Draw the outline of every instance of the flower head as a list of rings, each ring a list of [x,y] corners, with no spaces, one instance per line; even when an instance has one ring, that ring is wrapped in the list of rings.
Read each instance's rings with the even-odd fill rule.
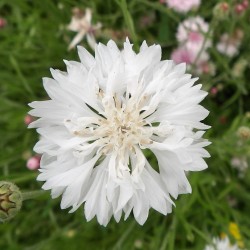
[[[29,115],[26,115],[24,118],[24,122],[27,126],[28,125],[32,122],[34,121],[33,117]]]
[[[243,34],[242,30],[237,29],[231,36],[227,33],[225,33],[220,37],[220,41],[217,45],[216,47],[218,51],[222,54],[229,56],[227,57],[232,57],[236,56],[239,52],[239,47],[241,46],[241,42],[243,38],[244,34]]]
[[[195,63],[197,67],[198,66],[201,67],[205,61],[206,63],[209,58],[209,56],[206,51],[202,51],[199,55],[199,51],[195,46],[193,46],[189,48],[185,46],[181,46],[176,49],[175,49],[171,55],[171,59],[176,63],[178,64],[183,62],[189,65]],[[199,58],[198,59],[198,54],[199,56]]]
[[[191,10],[191,9],[198,8],[201,2],[200,0],[170,0],[166,0],[167,2],[168,7],[173,9],[178,12],[185,13]]]
[[[192,192],[184,171],[199,171],[208,167],[202,157],[210,157],[204,147],[210,143],[202,138],[204,131],[199,131],[209,127],[200,122],[208,115],[208,111],[198,104],[208,93],[201,90],[201,84],[194,85],[198,78],[191,78],[190,74],[185,73],[186,68],[185,64],[176,65],[172,60],[161,61],[161,49],[159,45],[148,46],[144,41],[138,54],[133,51],[131,43],[127,40],[124,44],[124,48],[121,52],[113,41],[109,41],[107,46],[100,44],[96,45],[95,58],[82,47],[78,47],[81,63],[73,61],[65,61],[67,68],[67,73],[56,70],[51,70],[54,79],[44,78],[43,85],[52,100],[34,102],[29,105],[34,109],[29,113],[40,118],[29,126],[36,128],[41,137],[34,149],[37,153],[42,154],[40,174],[37,180],[44,181],[43,190],[51,189],[53,198],[62,195],[61,208],[72,207],[71,213],[85,202],[85,215],[88,221],[96,215],[99,223],[103,225],[107,224],[112,216],[119,221],[124,211],[126,220],[132,210],[136,220],[142,225],[146,220],[151,207],[165,215],[171,212],[173,202],[170,195],[176,198],[179,194]],[[159,171],[155,170],[144,155],[144,149],[151,150],[158,159]]]
[[[1,16],[0,18],[0,29],[5,27],[7,24],[7,23],[6,19],[2,18]]]
[[[10,182],[4,181],[0,181],[0,222],[4,222],[12,218],[18,213],[21,208],[22,204],[22,195],[18,187],[14,184]]]
[[[240,250],[240,248],[236,245],[238,244],[231,245],[229,238],[226,236],[222,239],[218,238],[214,238],[213,241],[213,245],[209,245],[203,250]]]
[[[27,164],[26,164],[28,169],[33,170],[37,170],[40,166],[40,161],[41,157],[38,155],[34,156],[33,156],[28,159]]]
[[[96,25],[92,25],[91,21],[92,19],[92,13],[91,9],[87,8],[83,14],[83,11],[78,8],[74,8],[72,12],[73,12],[73,15],[70,23],[67,28],[72,31],[77,32],[77,34],[74,38],[70,44],[68,48],[70,50],[74,48],[84,37],[86,35],[89,46],[93,49],[95,48],[96,40],[95,42],[94,32],[102,27],[101,23],[97,23]]]
[[[185,20],[181,23],[179,24],[176,36],[177,39],[180,44],[185,44],[185,45],[188,49],[191,48],[196,48],[196,50],[200,50],[204,45],[204,50],[205,49],[211,46],[211,42],[210,39],[206,39],[206,42],[205,39],[205,35],[208,31],[209,29],[209,25],[204,21],[202,17],[198,16],[196,17],[191,17]]]

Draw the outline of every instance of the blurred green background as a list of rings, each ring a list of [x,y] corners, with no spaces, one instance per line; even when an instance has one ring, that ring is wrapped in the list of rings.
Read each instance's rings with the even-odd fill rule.
[[[215,46],[210,47],[209,52],[216,71],[215,75],[204,74],[199,77],[204,90],[210,91],[214,87],[220,89],[216,95],[210,93],[203,104],[211,113],[205,122],[213,127],[205,135],[213,144],[207,148],[212,157],[207,160],[209,168],[205,171],[190,173],[188,177],[193,189],[193,194],[179,196],[172,214],[165,217],[152,210],[144,226],[139,226],[131,216],[124,222],[117,223],[112,219],[106,228],[99,225],[95,219],[86,223],[82,207],[72,214],[60,209],[60,198],[53,200],[46,194],[32,200],[25,201],[21,210],[15,218],[8,222],[0,224],[0,249],[16,250],[21,249],[33,250],[82,249],[119,249],[202,250],[213,238],[225,233],[236,243],[235,237],[229,231],[229,222],[237,223],[246,249],[250,249],[250,172],[249,167],[242,172],[232,166],[232,160],[236,158],[248,165],[250,164],[250,139],[242,139],[239,135],[239,128],[243,126],[250,127],[250,73],[249,64],[250,54],[249,9],[242,15],[231,15],[223,21],[213,14],[213,9],[218,0],[203,1],[200,8],[185,15],[178,14],[158,1],[148,0],[127,0],[127,8],[124,0],[97,0],[93,1],[53,0],[0,0],[0,17],[6,19],[6,25],[0,29],[0,180],[10,180],[17,184],[23,192],[40,189],[41,184],[36,181],[37,171],[31,171],[26,166],[27,159],[35,153],[31,150],[39,137],[34,130],[28,130],[24,120],[29,108],[27,104],[32,101],[46,98],[41,79],[46,76],[50,76],[49,67],[65,70],[63,59],[79,61],[76,50],[68,51],[67,48],[75,33],[65,29],[71,18],[73,6],[83,9],[90,7],[93,12],[93,23],[101,22],[103,27],[96,36],[96,40],[105,43],[110,39],[115,40],[121,47],[127,35],[136,44],[145,40],[150,44],[160,44],[163,49],[163,59],[168,59],[172,51],[178,45],[175,36],[177,27],[180,22],[189,16],[201,15],[212,25],[212,37],[214,45],[224,31],[232,32],[237,28],[243,29],[244,37],[238,56],[232,59],[218,53]],[[238,76],[232,69],[243,60],[248,63]],[[90,50],[85,38],[81,44]],[[226,1],[232,8],[236,1]]]

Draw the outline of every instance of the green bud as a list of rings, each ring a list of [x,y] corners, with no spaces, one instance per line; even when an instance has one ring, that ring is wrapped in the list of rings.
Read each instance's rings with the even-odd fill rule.
[[[10,182],[4,181],[0,181],[0,222],[4,222],[12,218],[18,213],[21,208],[22,204],[22,195],[18,187],[14,184]]]
[[[230,10],[229,5],[227,2],[221,2],[217,4],[216,5],[213,10],[213,14],[216,19],[220,20],[224,20],[228,18]]]
[[[232,75],[235,77],[242,77],[244,73],[244,72],[248,65],[248,61],[246,59],[242,58],[238,60],[234,65],[232,71]]]
[[[249,140],[250,138],[250,128],[245,126],[242,126],[238,129],[237,134],[242,140]]]

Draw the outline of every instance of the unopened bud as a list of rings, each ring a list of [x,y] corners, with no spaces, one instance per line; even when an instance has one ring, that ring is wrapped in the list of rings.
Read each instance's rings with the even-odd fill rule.
[[[28,159],[27,163],[26,164],[27,168],[31,170],[37,170],[39,168],[40,164],[41,156],[37,155],[35,156],[34,156]]]
[[[14,184],[10,182],[4,181],[0,181],[0,222],[4,222],[12,218],[18,213],[21,208],[22,204],[22,195],[18,187]]]
[[[247,111],[245,115],[247,119],[250,119],[250,111]]]
[[[238,129],[237,134],[242,140],[246,140],[250,139],[250,128],[245,126],[242,126]]]
[[[240,14],[239,15],[243,13],[245,11],[245,7],[241,4],[237,4],[235,7],[235,10],[236,14]]]
[[[226,2],[223,2],[219,3],[214,7],[213,12],[214,16],[219,20],[224,20],[228,18],[230,10],[229,8],[229,4]]]
[[[245,59],[242,58],[238,60],[234,65],[232,71],[232,75],[235,77],[242,77],[246,68],[248,65],[248,61]]]
[[[24,122],[27,126],[28,125],[34,121],[34,118],[32,116],[28,115],[27,114],[24,118]]]
[[[0,17],[0,28],[4,28],[7,24],[7,22],[4,18]]]
[[[243,0],[242,4],[246,10],[247,7],[248,9],[249,4],[248,0]]]

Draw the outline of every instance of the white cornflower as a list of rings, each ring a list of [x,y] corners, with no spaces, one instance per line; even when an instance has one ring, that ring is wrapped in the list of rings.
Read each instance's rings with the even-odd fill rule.
[[[44,78],[43,84],[51,100],[34,102],[29,105],[34,108],[29,114],[40,118],[29,126],[35,128],[42,137],[33,150],[43,155],[40,162],[41,172],[37,180],[44,181],[43,190],[51,189],[53,198],[62,195],[61,208],[72,207],[71,213],[85,202],[85,217],[90,221],[95,215],[99,223],[106,226],[113,214],[117,223],[124,211],[126,219],[132,211],[137,222],[142,224],[146,221],[150,207],[165,215],[171,212],[173,203],[169,195],[175,198],[181,193],[191,193],[191,188],[184,171],[199,171],[208,167],[202,157],[209,157],[208,152],[203,148],[210,143],[202,138],[204,131],[198,131],[209,127],[200,122],[208,115],[208,111],[198,103],[208,94],[201,90],[201,84],[193,86],[197,78],[192,79],[190,74],[185,74],[186,66],[182,64],[176,65],[170,60],[161,61],[161,49],[160,45],[147,46],[146,42],[143,43],[138,54],[133,51],[131,43],[127,40],[124,44],[124,50],[120,51],[113,41],[109,41],[107,46],[100,44],[96,45],[95,58],[82,47],[78,47],[81,63],[73,61],[65,61],[67,68],[67,73],[56,70],[51,70],[54,79]],[[143,149],[150,149],[158,159],[159,171],[152,167],[144,155]]]
[[[213,239],[213,244],[211,245],[206,246],[204,250],[240,250],[240,248],[236,245],[238,244],[231,245],[229,238],[227,236],[222,239],[216,238]]]
[[[68,29],[72,31],[77,32],[77,34],[73,39],[70,44],[68,48],[70,50],[74,48],[84,37],[86,34],[87,41],[89,45],[92,49],[95,49],[96,40],[95,39],[94,32],[102,27],[101,23],[97,23],[96,25],[92,25],[91,23],[92,17],[92,13],[91,9],[87,8],[85,11],[85,15],[79,8],[74,8],[73,11],[73,15],[70,23],[67,27]]]

